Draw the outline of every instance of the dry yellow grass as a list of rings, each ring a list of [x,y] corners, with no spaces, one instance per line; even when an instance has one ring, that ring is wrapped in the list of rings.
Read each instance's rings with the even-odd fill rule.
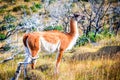
[[[54,68],[56,56],[55,54],[51,55],[45,55],[42,53],[41,52],[40,57],[37,61],[36,67],[33,71],[30,66],[29,64],[28,69],[28,77],[32,80],[119,80],[120,78],[120,50],[118,49],[118,50],[115,54],[114,51],[116,49],[119,48],[119,45],[117,47],[113,46],[112,47],[114,50],[113,50],[111,50],[111,47],[109,45],[105,47],[100,45],[96,46],[94,46],[91,44],[78,48],[75,48],[73,51],[65,53],[61,62],[60,67],[60,71],[57,77],[54,76]],[[22,55],[24,54],[20,54],[14,58],[16,59],[3,64],[0,64],[0,80],[9,80],[10,78],[14,76],[15,71],[17,67],[17,63],[24,60],[24,59]],[[113,54],[111,58],[111,56],[102,54],[104,51],[105,53],[109,50],[105,50],[110,48],[111,52],[114,52],[110,54]],[[86,54],[89,54],[87,58],[80,59],[78,58],[82,58],[74,55],[79,55],[81,56],[81,54],[85,54],[81,57],[86,57]],[[23,74],[23,67],[22,70],[19,80],[23,80],[24,79]],[[94,54],[99,54],[101,53],[100,57],[96,56],[90,56]],[[73,60],[73,56],[75,56],[74,58]],[[106,43],[108,42],[103,42]],[[7,56],[6,53],[5,55]],[[96,58],[93,58],[94,57]]]

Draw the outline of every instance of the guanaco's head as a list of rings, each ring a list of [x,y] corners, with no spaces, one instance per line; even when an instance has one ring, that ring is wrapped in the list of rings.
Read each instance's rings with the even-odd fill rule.
[[[74,13],[72,16],[72,18],[78,22],[79,21],[82,19],[82,20],[86,17],[82,14],[78,13]]]

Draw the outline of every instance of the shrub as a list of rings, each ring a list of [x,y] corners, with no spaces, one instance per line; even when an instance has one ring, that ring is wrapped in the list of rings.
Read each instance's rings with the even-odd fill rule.
[[[10,24],[8,25],[3,25],[0,27],[0,31],[9,30],[10,29],[14,29],[16,26],[14,24]]]
[[[89,32],[88,37],[89,38],[91,42],[96,42],[96,37],[94,35],[96,34],[93,32]]]
[[[33,7],[30,7],[33,12],[37,12],[37,8],[35,6],[31,6]]]
[[[54,27],[53,26],[49,26],[44,29],[46,31],[50,30],[54,30]]]
[[[94,40],[98,41],[104,38],[102,34],[96,34],[96,38],[95,36],[96,39]]]
[[[0,13],[4,13],[5,11],[5,9],[1,8],[0,11]]]
[[[105,26],[107,25],[104,25],[103,30],[101,33],[104,37],[108,37],[109,38],[114,36],[115,35],[114,32],[110,32],[109,30],[110,29]]]
[[[4,9],[8,7],[8,5],[4,4],[6,5],[4,5],[0,8],[4,8]]]
[[[9,44],[7,44],[3,47],[4,51],[7,51],[11,48]]]
[[[28,10],[29,9],[27,5],[20,5],[13,8],[14,13],[15,12],[20,11],[23,9]]]
[[[40,10],[42,7],[42,5],[37,3],[33,3],[35,4],[29,8],[31,8],[33,12],[37,12],[39,8]]]
[[[36,31],[38,30],[34,27],[32,27],[32,31]]]
[[[16,17],[10,14],[9,14],[5,16],[4,15],[4,20],[9,23],[11,22],[15,22],[17,20]]]
[[[51,4],[57,0],[49,0],[49,4]]]
[[[29,9],[27,5],[20,5],[21,9]]]
[[[100,33],[105,37],[108,37],[109,38],[113,36],[114,36],[114,32],[110,32],[109,30],[102,30],[104,31]]]
[[[24,25],[21,21],[18,25],[19,26],[23,26]]]
[[[17,1],[15,0],[4,0],[4,1],[12,3],[15,3]]]
[[[83,35],[80,37],[78,39],[75,46],[82,46],[88,43],[89,42],[95,42],[100,40],[104,37],[100,34],[96,34],[96,37],[94,37],[94,32],[89,32],[88,36]]]
[[[3,25],[0,27],[0,31],[3,31],[7,29],[7,26],[5,25]]]
[[[1,40],[5,39],[6,35],[2,33],[0,33],[0,40]]]
[[[21,10],[21,6],[17,6],[13,8],[13,11],[16,12]]]
[[[31,13],[29,9],[27,9],[26,12],[27,15],[30,15]]]
[[[13,24],[9,24],[7,28],[8,29],[14,29],[16,26]]]
[[[61,26],[49,26],[44,29],[45,31],[52,30],[57,30],[62,31],[63,29],[63,27]]]
[[[5,12],[7,7],[8,7],[8,5],[4,5],[0,7],[0,13],[4,13]]]
[[[30,0],[24,0],[24,2],[30,2]]]
[[[61,31],[63,30],[63,27],[61,26],[54,26],[54,30],[58,30]]]
[[[42,4],[39,4],[35,3],[35,7],[39,9],[43,8],[42,7]]]
[[[109,32],[104,31],[101,33],[104,37],[109,38],[113,37],[115,35],[114,32],[111,32],[107,31]]]
[[[25,10],[26,14],[29,15],[30,13],[30,8],[26,5],[21,5],[21,11],[22,9]],[[23,13],[24,15],[24,12]]]
[[[78,38],[75,46],[82,46],[89,42],[89,39],[84,35],[82,35],[82,36]]]

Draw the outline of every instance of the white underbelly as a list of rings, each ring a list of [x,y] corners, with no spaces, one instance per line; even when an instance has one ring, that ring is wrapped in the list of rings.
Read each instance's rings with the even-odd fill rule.
[[[60,46],[60,41],[59,41],[55,44],[48,42],[43,38],[40,39],[41,44],[40,47],[41,47],[41,51],[45,52],[49,54],[53,53],[57,51],[58,51],[58,50]]]

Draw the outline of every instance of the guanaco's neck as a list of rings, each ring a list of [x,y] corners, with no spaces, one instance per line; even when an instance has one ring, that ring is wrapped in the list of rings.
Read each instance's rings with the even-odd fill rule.
[[[77,26],[77,21],[73,19],[71,19],[70,22],[70,32],[68,33],[70,41],[70,42],[67,49],[65,50],[70,50],[75,44],[78,37],[79,36]]]
[[[71,19],[70,22],[70,30],[69,34],[73,36],[77,35],[78,33],[77,25],[77,21],[73,19]]]

